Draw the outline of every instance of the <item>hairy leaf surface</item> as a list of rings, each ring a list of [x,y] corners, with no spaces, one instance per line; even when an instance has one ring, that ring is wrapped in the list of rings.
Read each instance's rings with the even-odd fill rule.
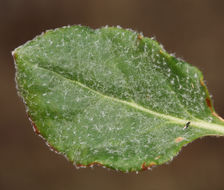
[[[16,67],[16,77],[19,94],[23,98],[29,116],[35,129],[52,147],[65,156],[72,162],[78,166],[87,166],[98,164],[122,171],[138,171],[170,161],[180,150],[182,146],[200,137],[211,135],[224,135],[224,122],[215,112],[207,89],[203,81],[202,73],[195,67],[167,53],[159,43],[152,39],[143,36],[137,32],[116,27],[106,27],[94,30],[84,26],[70,26],[48,31],[16,49],[13,53]]]

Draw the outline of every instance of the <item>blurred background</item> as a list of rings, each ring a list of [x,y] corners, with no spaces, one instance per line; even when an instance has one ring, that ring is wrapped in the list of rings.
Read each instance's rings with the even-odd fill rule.
[[[217,112],[224,118],[224,73],[223,53],[224,49],[224,1],[218,0],[89,0],[0,0],[0,83],[1,87],[0,100],[0,190],[52,190],[99,189],[113,190],[128,189],[157,190],[161,189],[172,190],[202,190],[224,190],[224,138],[207,137],[195,141],[182,149],[181,153],[171,163],[156,167],[152,170],[138,173],[125,174],[98,167],[91,169],[77,169],[63,157],[50,151],[43,141],[33,131],[26,115],[23,103],[17,95],[14,81],[15,71],[11,51],[18,46],[33,38],[45,30],[67,25],[80,24],[96,28],[106,25],[113,26],[119,25],[126,28],[131,28],[144,33],[145,36],[154,37],[162,44],[168,52],[173,53],[195,66],[199,67],[204,74],[210,92],[213,96],[214,104]]]

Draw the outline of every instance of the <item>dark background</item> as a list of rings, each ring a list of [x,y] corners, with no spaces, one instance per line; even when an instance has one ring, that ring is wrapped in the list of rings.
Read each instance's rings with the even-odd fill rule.
[[[45,30],[67,25],[80,24],[95,28],[107,25],[120,25],[126,28],[132,28],[150,37],[154,36],[171,53],[175,52],[177,56],[183,58],[203,71],[209,90],[214,97],[216,111],[224,118],[224,90],[223,86],[224,80],[223,46],[224,42],[224,1],[219,0],[93,0],[10,0],[0,0],[0,91],[0,190],[48,190],[99,189],[117,190],[124,189],[148,189],[155,190],[159,189],[172,190],[207,189],[224,190],[224,138],[207,137],[195,141],[183,149],[178,157],[171,163],[156,167],[151,171],[142,172],[137,175],[135,173],[125,174],[98,167],[91,169],[82,169],[78,170],[61,156],[50,151],[43,141],[35,135],[25,113],[24,105],[17,95],[14,80],[15,71],[11,54],[13,49],[31,39]]]

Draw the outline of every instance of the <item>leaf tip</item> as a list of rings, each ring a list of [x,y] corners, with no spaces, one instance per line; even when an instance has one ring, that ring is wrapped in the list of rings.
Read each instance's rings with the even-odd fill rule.
[[[16,49],[11,52],[11,53],[14,59],[15,61],[18,56],[16,52]]]

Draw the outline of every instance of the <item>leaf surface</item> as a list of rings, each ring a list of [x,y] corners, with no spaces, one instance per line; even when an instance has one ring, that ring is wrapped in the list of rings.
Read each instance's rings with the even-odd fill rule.
[[[35,129],[52,147],[65,156],[72,162],[78,166],[89,166],[93,164],[98,164],[121,171],[137,171],[146,169],[155,165],[159,165],[171,160],[180,150],[182,146],[200,137],[211,135],[224,135],[224,120],[215,113],[208,91],[203,81],[202,73],[195,67],[167,53],[159,43],[150,38],[144,37],[136,32],[116,27],[106,27],[94,30],[84,26],[71,26],[48,31],[16,49],[13,53],[16,67],[16,78],[19,94],[23,98],[29,116]],[[189,121],[189,126],[185,127]]]

